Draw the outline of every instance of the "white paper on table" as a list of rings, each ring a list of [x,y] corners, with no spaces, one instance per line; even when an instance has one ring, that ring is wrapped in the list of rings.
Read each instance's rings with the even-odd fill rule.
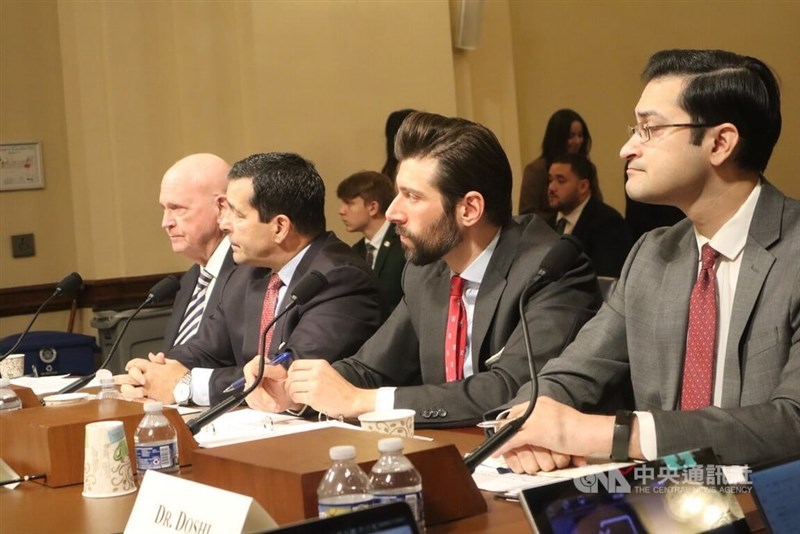
[[[38,396],[55,393],[79,379],[80,377],[65,375],[58,375],[56,376],[51,376],[31,377],[25,376],[13,379],[11,381],[13,385],[29,388]],[[84,387],[100,387],[99,380],[95,378]]]
[[[269,413],[248,409],[242,409],[225,414],[214,421],[204,426],[194,437],[200,446],[206,448],[212,448],[220,446],[297,433],[332,427],[358,429],[358,427],[334,420],[330,420],[322,422],[309,421],[293,416]]]

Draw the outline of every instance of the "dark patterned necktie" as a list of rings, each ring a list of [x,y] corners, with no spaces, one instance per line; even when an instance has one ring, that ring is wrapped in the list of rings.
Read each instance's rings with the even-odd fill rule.
[[[213,277],[205,268],[201,267],[199,276],[190,301],[187,307],[182,321],[179,327],[178,333],[175,339],[174,346],[182,345],[198,332],[205,306],[205,299],[208,289]]]

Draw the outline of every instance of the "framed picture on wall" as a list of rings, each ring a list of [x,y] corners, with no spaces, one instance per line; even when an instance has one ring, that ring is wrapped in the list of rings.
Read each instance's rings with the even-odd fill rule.
[[[35,189],[45,188],[40,142],[21,142],[19,143],[0,143],[0,191],[5,191]]]

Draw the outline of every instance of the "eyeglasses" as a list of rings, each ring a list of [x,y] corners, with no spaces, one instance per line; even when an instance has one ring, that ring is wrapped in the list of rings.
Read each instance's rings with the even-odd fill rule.
[[[672,127],[704,128],[714,126],[713,124],[701,123],[681,123],[652,125],[646,125],[638,123],[636,125],[628,127],[630,137],[635,134],[640,138],[642,143],[648,142],[651,138],[651,132],[655,130]]]

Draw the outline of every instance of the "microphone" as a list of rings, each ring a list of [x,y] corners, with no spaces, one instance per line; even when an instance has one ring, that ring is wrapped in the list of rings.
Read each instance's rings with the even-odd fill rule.
[[[507,441],[517,432],[532,413],[538,396],[538,383],[528,327],[524,312],[525,303],[531,295],[549,283],[560,279],[575,263],[582,251],[582,246],[576,237],[565,233],[551,249],[543,259],[537,272],[531,281],[521,294],[518,303],[519,311],[531,381],[531,395],[528,407],[521,416],[508,422],[502,428],[471,452],[466,455],[464,461],[470,473],[498,448]]]
[[[241,391],[235,391],[227,398],[211,408],[198,417],[188,422],[187,426],[194,436],[205,426],[236,407],[260,384],[264,374],[265,364],[265,354],[260,355],[258,374],[253,384]],[[290,297],[292,301],[268,323],[262,334],[261,343],[265,347],[262,352],[266,353],[268,348],[265,343],[266,335],[277,321],[297,305],[304,305],[328,285],[328,280],[323,274],[315,270],[304,276],[298,283]]]
[[[0,357],[0,362],[15,351],[30,330],[33,324],[45,306],[54,298],[61,295],[67,296],[75,292],[82,286],[83,282],[82,278],[77,272],[73,272],[61,280],[57,285],[53,293],[39,306],[30,322],[24,330],[19,336],[11,349]]]
[[[169,275],[158,282],[151,288],[146,298],[138,308],[125,321],[115,341],[98,370],[105,368],[108,364],[113,356],[131,321],[146,305],[159,302],[163,300],[174,296],[180,287],[180,281],[173,275]],[[69,384],[60,390],[57,394],[71,393],[80,389],[90,382],[95,377],[96,372],[79,379]]]

